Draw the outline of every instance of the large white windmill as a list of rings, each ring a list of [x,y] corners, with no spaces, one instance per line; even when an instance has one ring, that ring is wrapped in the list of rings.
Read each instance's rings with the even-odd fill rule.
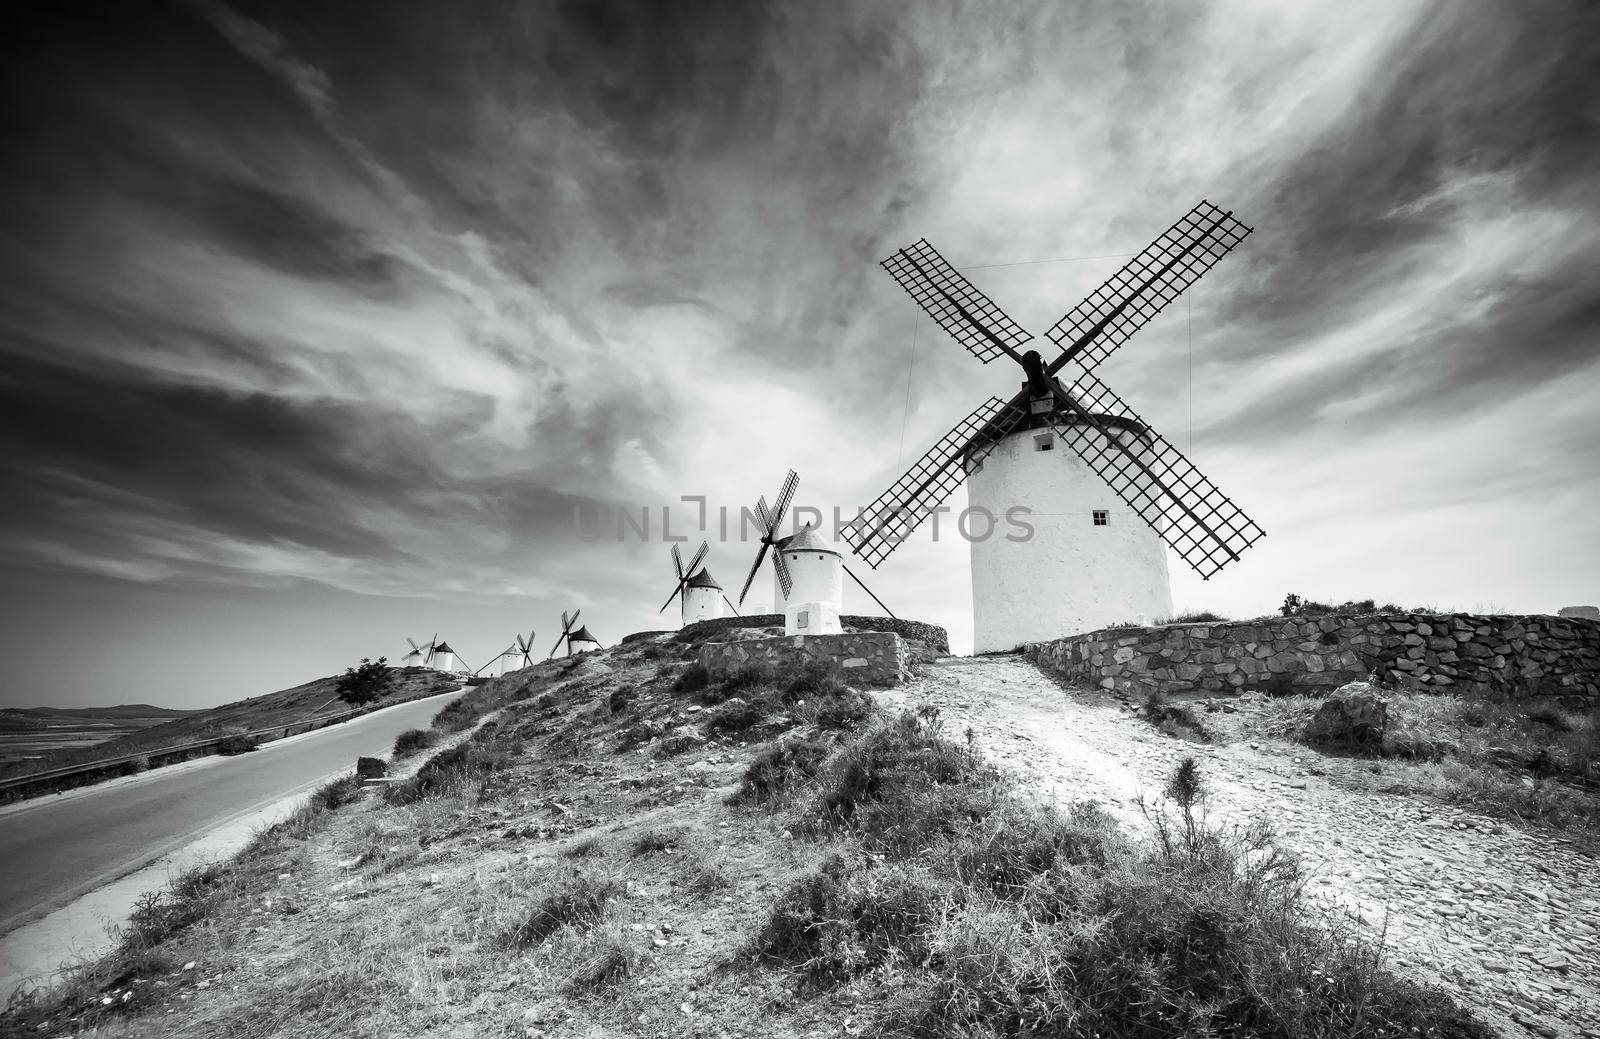
[[[969,483],[969,506],[998,519],[1025,506],[1031,537],[993,530],[971,540],[975,652],[1002,650],[1133,620],[1153,621],[1172,612],[1164,541],[1207,580],[1265,533],[1191,463],[1094,375],[1094,368],[1251,233],[1230,214],[1202,201],[1051,328],[1045,335],[1062,352],[1046,365],[1036,350],[1021,351],[1033,338],[945,261],[924,239],[898,251],[881,264],[934,320],[984,364],[1004,354],[1021,365],[1027,381],[1009,401],[991,397],[944,436],[854,522],[844,538],[874,569],[964,481]]]
[[[468,669],[454,649],[445,642],[439,642],[436,635],[435,640],[430,643],[429,650],[425,666],[441,672],[452,673]]]

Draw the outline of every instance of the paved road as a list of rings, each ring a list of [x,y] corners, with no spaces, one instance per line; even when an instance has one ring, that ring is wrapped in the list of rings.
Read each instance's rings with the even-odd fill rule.
[[[16,928],[191,841],[205,831],[269,803],[311,787],[334,772],[352,770],[357,756],[386,754],[401,730],[426,726],[432,716],[461,692],[457,691],[403,704],[230,758],[208,758],[79,793],[40,798],[0,817],[0,935]]]

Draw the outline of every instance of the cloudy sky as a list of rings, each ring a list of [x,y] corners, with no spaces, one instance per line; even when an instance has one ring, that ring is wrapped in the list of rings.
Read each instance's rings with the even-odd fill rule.
[[[981,366],[919,315],[877,261],[923,235],[1027,327],[1039,333],[1195,202],[1207,197],[1257,229],[1241,248],[1125,347],[1100,373],[1268,530],[1268,539],[1206,584],[1173,561],[1177,604],[1245,616],[1271,611],[1285,594],[1533,612],[1600,600],[1600,90],[1600,17],[1583,2],[896,3],[447,3],[43,5],[35,18],[14,11],[0,48],[5,148],[0,153],[0,379],[4,704],[214,703],[299,683],[440,631],[475,665],[531,627],[548,646],[562,610],[577,607],[604,641],[651,626],[671,583],[658,510],[690,494],[738,509],[798,469],[802,504],[863,505],[983,397],[1015,389],[1014,365]],[[958,648],[971,641],[966,546],[920,538],[868,578],[895,611],[947,625]],[[651,506],[652,539],[578,538],[573,511]],[[714,543],[711,572],[736,586],[752,548]]]

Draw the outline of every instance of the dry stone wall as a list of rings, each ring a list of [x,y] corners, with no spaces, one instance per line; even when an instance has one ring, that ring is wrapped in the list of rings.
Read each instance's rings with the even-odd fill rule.
[[[697,657],[713,676],[721,677],[749,665],[768,667],[780,673],[792,672],[810,661],[833,661],[839,665],[847,682],[856,686],[886,687],[899,685],[910,676],[911,656],[905,640],[890,632],[861,632],[844,634],[779,636],[702,644]]]
[[[1029,657],[1079,684],[1132,693],[1252,689],[1275,693],[1322,693],[1372,674],[1405,687],[1439,691],[1492,692],[1528,697],[1553,696],[1575,706],[1600,704],[1600,621],[1543,615],[1381,614],[1361,616],[1338,615],[1104,630],[1026,647]]]

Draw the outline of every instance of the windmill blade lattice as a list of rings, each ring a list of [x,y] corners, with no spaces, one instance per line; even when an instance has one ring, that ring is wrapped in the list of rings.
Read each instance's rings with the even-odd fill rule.
[[[1070,360],[1077,360],[1085,372],[1094,368],[1185,291],[1251,233],[1252,229],[1207,201],[1202,201],[1063,317],[1045,336],[1065,352],[1049,365],[1048,372],[1055,373]]]
[[[856,553],[875,570],[966,478],[969,464],[980,462],[1004,434],[1027,418],[1026,391],[1009,401],[993,396],[956,425],[840,533]]]
[[[1084,410],[1079,422],[1054,424],[1055,432],[1171,547],[1206,580],[1266,534],[1176,448],[1147,425],[1127,404],[1091,374],[1075,382],[1073,395]],[[1106,438],[1112,427],[1095,419],[1099,415],[1114,415],[1137,425],[1144,433],[1128,433],[1119,448]]]
[[[950,265],[924,238],[915,243],[899,250],[881,263],[919,306],[964,347],[985,364],[1006,352],[995,340],[1017,351],[1034,338]]]
[[[738,600],[742,604],[770,547],[775,547],[777,539],[776,535],[788,507],[792,501],[798,485],[798,474],[793,470],[789,470],[781,487],[774,507],[769,510],[763,495],[758,497],[756,505],[756,515],[762,531],[757,555],[744,583]],[[793,588],[792,578],[780,553],[774,553],[774,567],[785,596],[789,595]]]
[[[677,581],[673,591],[658,612],[663,612],[673,601],[686,593],[687,582],[695,573],[709,551],[709,543],[704,541],[688,565],[684,566],[677,544],[671,545],[671,555]]]

